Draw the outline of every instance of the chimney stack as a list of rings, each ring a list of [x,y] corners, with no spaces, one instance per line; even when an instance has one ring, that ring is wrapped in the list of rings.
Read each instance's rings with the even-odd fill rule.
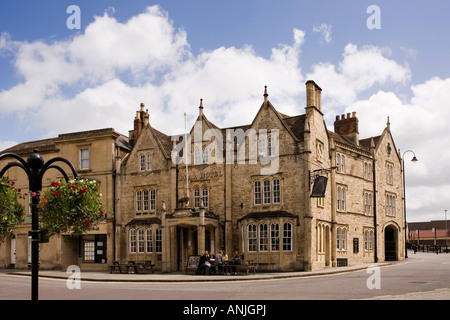
[[[334,124],[334,132],[340,135],[357,145],[359,145],[359,136],[358,119],[356,116],[356,111],[351,113],[347,113],[347,115],[343,114],[341,116],[337,115]]]
[[[312,80],[308,80],[305,84],[306,84],[306,107],[314,107],[321,112],[321,93],[322,89]]]
[[[141,102],[140,106],[140,110],[136,111],[136,115],[134,121],[134,129],[129,132],[129,140],[131,145],[134,146],[144,126],[148,124],[149,122],[149,116],[148,109],[144,112],[145,104]]]

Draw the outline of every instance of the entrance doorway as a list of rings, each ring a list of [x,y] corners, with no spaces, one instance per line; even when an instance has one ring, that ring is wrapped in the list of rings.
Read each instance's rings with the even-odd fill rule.
[[[397,259],[397,234],[396,230],[392,227],[386,227],[384,232],[385,236],[385,261],[396,261]]]
[[[198,250],[197,241],[197,228],[193,226],[176,226],[177,262],[177,271],[186,271],[187,260],[189,255],[196,255]]]

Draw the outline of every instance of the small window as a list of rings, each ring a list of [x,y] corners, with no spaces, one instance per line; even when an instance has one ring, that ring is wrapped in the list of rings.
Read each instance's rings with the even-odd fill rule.
[[[200,152],[198,148],[195,148],[194,153],[194,165],[198,165],[201,164],[201,156]]]
[[[209,205],[208,193],[208,189],[207,187],[203,187],[202,192],[203,207],[204,206],[206,209]]]
[[[140,229],[138,229],[138,253],[143,253],[144,251],[144,230]]]
[[[396,215],[396,199],[394,195],[390,194],[386,194],[386,215],[391,217],[395,217]]]
[[[394,180],[393,175],[393,164],[389,163],[388,162],[386,167],[387,171],[387,183],[392,185]]]
[[[275,137],[271,136],[268,139],[268,150],[269,156],[275,156],[276,151],[276,147],[275,143],[276,143]]]
[[[141,171],[145,171],[145,156],[144,154],[140,154],[139,157],[139,170]]]
[[[194,190],[194,206],[195,208],[199,208],[200,206],[200,192],[198,187],[197,186]]]
[[[209,164],[209,152],[207,147],[206,146],[203,150],[203,163],[205,164]]]
[[[263,184],[264,190],[264,204],[270,204],[271,198],[271,191],[270,180],[264,180]]]
[[[248,231],[247,235],[248,241],[248,251],[251,252],[256,252],[257,247],[257,228],[255,224],[251,224],[249,225],[248,226]]]
[[[256,205],[260,205],[261,203],[261,182],[257,180],[257,181],[254,182],[254,204]]]
[[[162,251],[162,230],[160,229],[156,229],[156,237],[155,241],[156,251],[157,253],[161,253]]]
[[[343,187],[337,187],[337,210],[343,212],[346,210],[346,189]]]
[[[129,232],[129,249],[130,253],[136,253],[136,230],[134,229],[130,229]]]
[[[136,211],[142,211],[142,192],[139,190],[137,190],[136,193]]]
[[[85,169],[89,169],[89,149],[80,149],[80,168],[81,170]]]
[[[149,152],[146,156],[146,169],[147,171],[151,171],[152,169],[152,156]]]
[[[341,154],[337,153],[336,154],[336,162],[337,172],[341,173],[345,173],[345,156]]]
[[[365,215],[371,216],[372,214],[372,194],[368,192],[365,192],[364,195],[364,199]]]
[[[275,179],[272,181],[273,187],[273,203],[275,204],[279,204],[280,202],[281,197],[280,196],[280,181],[279,179]]]
[[[279,224],[277,223],[272,223],[270,226],[270,231],[271,247],[271,251],[279,251],[280,241],[279,236],[280,238],[280,231]]]
[[[149,197],[148,190],[144,190],[143,193],[143,211],[145,211],[145,212],[149,210]]]
[[[260,224],[259,227],[259,251],[268,251],[268,228],[267,224]]]
[[[364,162],[364,179],[372,181],[373,179],[372,164],[368,162]]]
[[[283,251],[292,251],[292,224],[290,223],[285,223],[283,226]]]
[[[83,260],[86,262],[94,262],[95,260],[95,242],[93,241],[89,241],[85,240],[84,243],[84,251]]]
[[[152,229],[148,228],[147,230],[146,228],[146,253],[152,253],[153,251],[153,236]]]
[[[153,189],[151,189],[150,192],[150,211],[155,211],[156,209],[156,191]]]
[[[264,138],[259,138],[258,143],[258,154],[260,158],[262,158],[266,157],[267,152],[266,147],[266,139]]]

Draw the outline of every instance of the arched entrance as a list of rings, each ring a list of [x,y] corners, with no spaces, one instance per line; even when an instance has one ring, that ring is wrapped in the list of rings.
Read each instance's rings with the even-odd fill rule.
[[[385,261],[396,261],[397,259],[397,240],[398,238],[397,233],[397,229],[392,226],[387,226],[384,231],[384,235],[385,255]]]

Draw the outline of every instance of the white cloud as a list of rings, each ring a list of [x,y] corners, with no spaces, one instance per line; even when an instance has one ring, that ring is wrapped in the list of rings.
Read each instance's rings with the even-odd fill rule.
[[[332,39],[331,35],[332,31],[332,26],[333,25],[329,24],[322,23],[322,24],[313,26],[313,32],[320,33],[321,33],[323,37],[323,41],[320,42],[323,43],[327,44],[331,43]]]
[[[421,84],[411,86],[412,98],[404,103],[394,92],[379,91],[366,100],[360,100],[346,108],[346,112],[356,111],[359,119],[360,127],[360,137],[368,137],[381,134],[380,129],[385,126],[388,115],[391,123],[390,127],[394,137],[396,145],[405,159],[408,220],[442,219],[441,212],[446,208],[450,201],[450,197],[448,193],[450,177],[448,166],[450,162],[450,150],[446,147],[450,142],[450,133],[447,122],[450,117],[450,110],[448,102],[450,98],[450,79],[433,78]],[[419,161],[411,164],[413,153],[407,150],[413,151]]]
[[[300,54],[305,41],[305,31],[293,28],[293,39],[291,44],[282,44],[272,49],[270,58],[259,57],[251,46],[237,47],[222,47],[195,55],[190,50],[186,32],[175,28],[166,13],[157,6],[153,6],[122,24],[106,13],[87,26],[84,32],[68,40],[46,43],[42,41],[27,42],[13,41],[7,33],[0,34],[0,53],[14,54],[14,65],[21,81],[11,88],[0,92],[0,113],[15,114],[25,123],[24,130],[44,132],[43,136],[55,136],[60,133],[111,127],[125,134],[131,129],[135,111],[143,101],[149,110],[151,125],[168,134],[184,129],[184,112],[188,113],[188,125],[192,124],[198,113],[199,98],[204,98],[204,112],[210,120],[220,126],[232,126],[251,122],[263,100],[264,85],[268,86],[270,100],[280,112],[292,115],[304,113],[304,81],[311,78],[323,88],[322,107],[327,122],[331,126],[337,113],[357,111],[360,122],[360,137],[379,136],[389,115],[396,145],[403,150],[413,149],[420,161],[413,166],[407,165],[408,196],[411,202],[411,215],[430,214],[439,207],[439,198],[429,204],[425,201],[419,201],[421,187],[433,189],[436,184],[443,188],[450,179],[446,167],[450,160],[450,149],[446,148],[450,140],[446,122],[450,117],[450,79],[433,78],[421,84],[411,85],[411,72],[408,66],[391,59],[389,49],[372,46],[357,47],[354,43],[346,45],[341,61],[335,65],[329,62],[319,62],[312,66],[311,71],[304,77],[300,61]],[[393,90],[386,90],[387,85],[405,88],[410,84],[411,99],[402,98]],[[331,42],[331,26],[327,28],[316,28]],[[12,141],[0,142],[0,148],[12,145]],[[370,95],[362,100],[360,95],[371,90]]]
[[[281,101],[285,112],[298,113],[296,97],[304,90],[304,82],[299,63],[300,49],[304,42],[305,32],[293,28],[293,44],[281,44],[273,49],[270,59],[259,57],[250,46],[241,48],[223,47],[194,56],[191,52],[185,31],[176,29],[166,13],[158,6],[152,6],[122,24],[106,13],[87,26],[84,32],[68,40],[46,43],[42,41],[26,42],[13,42],[7,34],[2,34],[0,44],[15,54],[15,68],[23,80],[11,89],[0,92],[0,111],[7,113],[22,111],[33,112],[35,121],[29,122],[27,130],[40,130],[46,136],[54,136],[61,132],[86,130],[98,127],[112,127],[126,134],[131,127],[134,113],[140,102],[144,102],[150,110],[151,122],[162,131],[170,133],[183,125],[183,113],[187,112],[192,122],[198,111],[199,99],[204,98],[205,111],[212,121],[224,126],[241,124],[252,120],[262,101],[264,85],[277,94],[272,101]]]

